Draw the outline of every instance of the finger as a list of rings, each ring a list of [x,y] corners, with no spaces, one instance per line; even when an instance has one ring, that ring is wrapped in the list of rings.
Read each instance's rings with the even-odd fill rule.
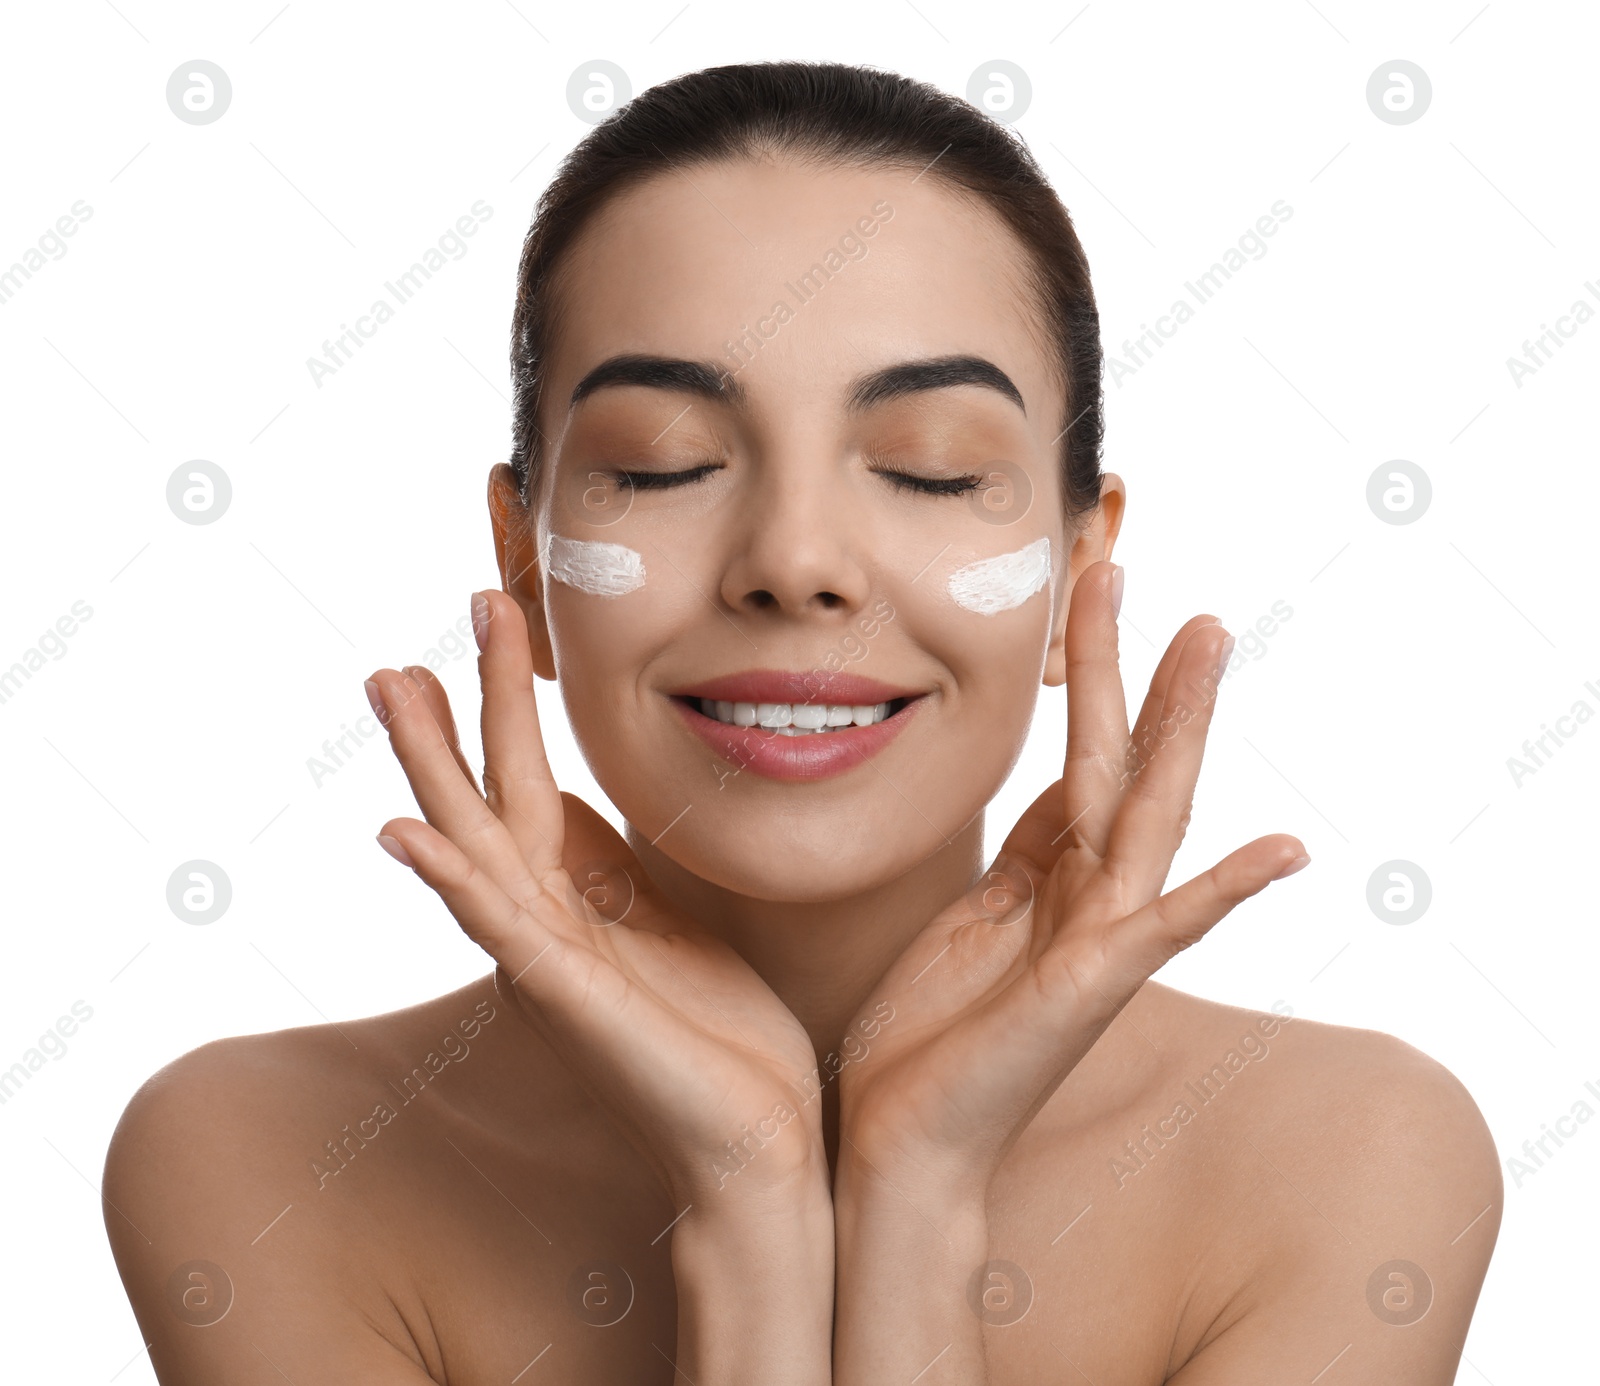
[[[429,825],[408,817],[387,821],[380,833],[380,844],[427,883],[438,894],[467,937],[489,954],[530,1000],[543,1009],[561,1013],[571,1001],[573,963],[583,975],[591,960],[581,955],[593,952],[576,945],[506,892],[448,837]],[[399,845],[399,854],[382,839],[386,838]]]
[[[1080,576],[1071,595],[1065,638],[1066,677],[1068,694],[1068,730],[1062,781],[1061,839],[1055,854],[1077,841],[1102,854],[1119,799],[1128,733],[1126,704],[1118,660],[1118,627],[1112,583],[1121,573],[1115,564],[1103,560],[1090,565]]]
[[[1015,825],[1002,850],[1020,856],[1048,874],[1068,843],[1079,839],[1067,829],[1083,826],[1068,817],[1062,779],[1057,781],[1039,794]],[[1215,616],[1204,614],[1192,618],[1176,634],[1152,676],[1151,685],[1133,732],[1127,736],[1121,755],[1115,795],[1119,801],[1139,764],[1148,757],[1158,739],[1152,729],[1159,722],[1161,706],[1183,647],[1190,635],[1204,625],[1217,623]],[[1103,834],[1095,840],[1102,849],[1105,843]]]
[[[637,859],[625,840],[609,822],[581,797],[563,790],[560,795],[564,814],[564,850],[562,866],[575,877],[580,869],[598,862],[622,866],[631,870],[637,866]]]
[[[490,590],[473,594],[474,627],[479,633],[479,670],[483,690],[482,731],[484,754],[484,789],[487,802],[536,871],[550,870],[561,865],[563,816],[562,802],[547,760],[533,689],[533,672],[526,620],[518,603],[505,592]]]
[[[382,833],[397,845],[403,860],[439,895],[466,934],[493,958],[520,1010],[580,1080],[605,1075],[595,1086],[602,1101],[636,1111],[654,1103],[680,1079],[686,1059],[692,1071],[712,1063],[717,1046],[711,1039],[691,1032],[684,1054],[668,1045],[639,1045],[638,1032],[670,1021],[663,1003],[646,988],[637,987],[582,934],[566,906],[547,895],[534,898],[527,907],[504,892],[444,835],[417,820],[401,818],[387,822]]]
[[[406,775],[416,801],[428,823],[469,856],[475,864],[515,898],[530,898],[538,889],[529,864],[506,829],[462,772],[415,680],[390,668],[376,671],[369,681],[369,697],[374,686],[378,690],[373,709],[389,733],[391,747]]]
[[[1218,618],[1210,613],[1194,616],[1178,630],[1158,663],[1129,739],[1126,766],[1127,775],[1121,787],[1125,787],[1148,760],[1161,739],[1155,729],[1161,717],[1161,710],[1184,648],[1192,635],[1204,626],[1218,624]]]
[[[1227,856],[1210,869],[1157,898],[1114,927],[1114,947],[1139,973],[1137,986],[1178,953],[1193,945],[1240,903],[1263,890],[1270,883],[1304,867],[1310,859],[1299,839],[1285,833],[1261,837]]]
[[[1058,1080],[1148,979],[1176,954],[1196,943],[1239,903],[1310,861],[1298,838],[1277,833],[1245,845],[1201,875],[1151,901],[1108,929],[1059,929],[1028,972],[1014,983],[984,1018],[995,1022],[1009,1052],[1023,1062],[1030,1053],[1049,1056],[1035,1060]]]
[[[1132,910],[1157,896],[1187,827],[1210,721],[1215,707],[1218,665],[1229,638],[1221,625],[1205,625],[1196,630],[1184,644],[1154,725],[1155,745],[1123,795],[1111,828],[1103,863],[1121,888],[1121,898]]]
[[[668,932],[681,926],[670,913],[647,907],[641,909],[640,902],[659,900],[659,893],[622,835],[590,805],[576,795],[563,791],[560,795],[564,812],[563,866],[578,894],[605,924],[625,923],[636,932]]]
[[[459,735],[446,692],[442,684],[431,671],[420,665],[406,665],[401,669],[416,682],[422,691],[422,696],[463,774],[474,789],[478,790],[477,778],[460,745]]]
[[[1059,779],[1041,792],[1020,817],[1003,843],[1000,856],[1022,858],[1047,875],[1068,841],[1063,782]]]

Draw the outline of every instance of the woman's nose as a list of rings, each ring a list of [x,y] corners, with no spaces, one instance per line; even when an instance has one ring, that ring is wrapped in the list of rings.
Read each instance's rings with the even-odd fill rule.
[[[794,616],[833,611],[852,612],[865,605],[870,594],[870,579],[859,558],[860,526],[848,500],[841,500],[842,480],[832,469],[814,463],[800,474],[767,475],[744,500],[745,510],[731,530],[733,545],[722,575],[721,594],[728,606],[739,612],[775,611]]]

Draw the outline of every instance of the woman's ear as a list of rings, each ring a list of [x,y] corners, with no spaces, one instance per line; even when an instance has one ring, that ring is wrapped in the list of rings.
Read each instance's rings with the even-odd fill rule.
[[[1067,558],[1067,571],[1046,657],[1042,681],[1045,686],[1060,686],[1066,683],[1065,654],[1065,634],[1072,590],[1078,578],[1087,567],[1098,561],[1110,560],[1123,517],[1126,503],[1126,488],[1123,479],[1116,473],[1105,473],[1102,478],[1099,504],[1068,536],[1070,545]]]
[[[513,469],[505,462],[492,467],[487,488],[496,557],[502,589],[512,596],[522,610],[526,622],[534,672],[538,677],[554,681],[555,668],[543,600],[542,576],[536,553],[534,527],[529,509],[523,505]]]

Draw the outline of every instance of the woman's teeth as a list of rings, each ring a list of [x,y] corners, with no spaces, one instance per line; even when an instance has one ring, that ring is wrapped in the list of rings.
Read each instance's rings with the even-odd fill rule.
[[[743,727],[760,726],[783,735],[796,736],[830,731],[849,726],[869,726],[889,716],[890,704],[886,702],[873,705],[818,705],[735,702],[699,698],[694,700],[702,714],[724,723]]]

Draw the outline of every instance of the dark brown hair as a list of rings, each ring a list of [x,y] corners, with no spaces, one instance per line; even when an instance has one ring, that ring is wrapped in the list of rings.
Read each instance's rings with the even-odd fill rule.
[[[545,363],[556,332],[556,276],[566,252],[592,217],[616,194],[667,171],[718,160],[786,153],[848,165],[902,167],[926,172],[954,190],[991,206],[1022,241],[1057,352],[1055,373],[1067,399],[1061,434],[1064,508],[1070,521],[1099,503],[1102,430],[1102,348],[1088,265],[1068,214],[1021,138],[964,100],[897,74],[846,64],[787,61],[714,67],[679,77],[648,89],[607,117],[569,153],[540,198],[522,249],[511,337],[513,444],[510,462],[526,505],[542,461],[537,423]]]

